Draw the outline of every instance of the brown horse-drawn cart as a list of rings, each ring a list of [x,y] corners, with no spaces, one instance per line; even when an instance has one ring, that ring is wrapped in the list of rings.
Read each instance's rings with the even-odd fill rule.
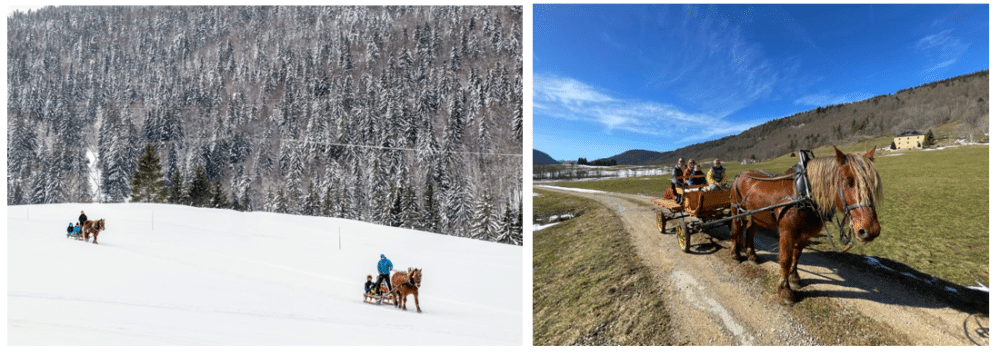
[[[691,242],[691,234],[700,232],[725,223],[733,218],[727,218],[730,214],[730,191],[728,187],[711,191],[703,191],[707,185],[698,185],[694,186],[671,186],[671,190],[666,191],[663,198],[651,200],[660,207],[655,213],[657,227],[660,233],[665,233],[669,230],[668,223],[677,220],[675,230],[679,245],[684,252],[690,252]],[[675,200],[679,195],[680,204]]]

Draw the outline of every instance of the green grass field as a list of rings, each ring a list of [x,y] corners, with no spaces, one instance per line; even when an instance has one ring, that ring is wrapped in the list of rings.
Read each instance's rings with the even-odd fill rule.
[[[898,156],[886,156],[876,153],[875,164],[884,183],[884,201],[876,207],[882,228],[880,237],[862,248],[853,248],[852,253],[881,257],[905,264],[917,270],[960,285],[972,286],[977,281],[989,286],[989,194],[989,146],[967,146],[955,148],[929,151],[907,151]],[[555,185],[653,196],[660,196],[669,185],[669,176],[650,177],[580,182],[560,182]],[[797,162],[797,158],[785,156],[753,165],[727,165],[728,182],[739,172],[751,169],[759,169],[775,173],[783,172]],[[876,145],[883,148],[889,144],[891,137],[883,137],[838,148],[845,152],[860,153]],[[814,150],[817,157],[833,155],[832,146]]]
[[[669,334],[669,318],[658,286],[650,271],[642,263],[619,219],[609,210],[595,201],[546,190],[537,192],[543,196],[534,197],[534,214],[540,216],[562,214],[572,211],[577,217],[540,231],[533,232],[533,345],[669,345],[664,334]]]

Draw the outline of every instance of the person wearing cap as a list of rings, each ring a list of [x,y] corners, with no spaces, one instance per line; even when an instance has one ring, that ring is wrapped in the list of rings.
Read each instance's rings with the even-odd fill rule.
[[[711,191],[722,189],[726,179],[725,172],[725,168],[721,164],[720,159],[715,159],[711,168],[708,172],[707,181],[709,185],[706,190]]]
[[[68,226],[67,229],[67,237],[71,236],[73,234],[74,228],[72,221]]]
[[[86,215],[85,216],[84,211],[81,211],[81,214],[78,219],[80,225],[84,225],[85,223],[88,219]]]

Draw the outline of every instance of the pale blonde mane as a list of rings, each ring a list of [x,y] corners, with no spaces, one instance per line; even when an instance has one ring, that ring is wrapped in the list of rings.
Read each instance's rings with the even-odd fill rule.
[[[822,215],[831,215],[837,210],[838,188],[842,186],[844,178],[840,171],[841,167],[837,162],[835,156],[812,159],[807,166],[807,173],[813,198],[817,205]],[[882,181],[871,160],[857,154],[845,154],[845,160],[855,178],[855,195],[853,200],[860,202],[877,202],[882,200]],[[845,192],[845,199],[852,200]]]

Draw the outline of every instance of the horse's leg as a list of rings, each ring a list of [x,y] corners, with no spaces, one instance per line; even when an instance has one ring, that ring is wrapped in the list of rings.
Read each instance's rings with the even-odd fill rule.
[[[791,268],[794,245],[793,233],[786,228],[779,228],[779,276],[778,291],[779,295],[787,305],[794,303],[794,293],[789,286],[789,275]]]
[[[801,289],[801,280],[797,268],[798,262],[803,250],[806,243],[803,241],[796,244],[793,251],[791,265],[791,270],[789,276],[789,287],[793,290],[797,291],[797,290]]]
[[[757,263],[758,259],[756,252],[755,245],[755,234],[759,227],[758,224],[754,223],[753,219],[751,218],[745,231],[745,242],[747,250],[747,254],[748,260],[752,262]]]
[[[414,297],[415,305],[418,313],[422,313],[422,312],[419,306],[418,293],[419,292],[415,292],[413,293]]]
[[[401,302],[401,306],[402,310],[406,311],[407,294],[401,291],[400,294],[402,299]]]
[[[93,243],[96,244],[97,244],[97,238],[99,233],[100,232],[96,231],[94,233]]]
[[[732,243],[731,258],[737,261],[741,261],[741,253],[743,249],[743,234],[744,230],[743,225],[744,221],[743,218],[737,218],[732,221],[731,237]]]

